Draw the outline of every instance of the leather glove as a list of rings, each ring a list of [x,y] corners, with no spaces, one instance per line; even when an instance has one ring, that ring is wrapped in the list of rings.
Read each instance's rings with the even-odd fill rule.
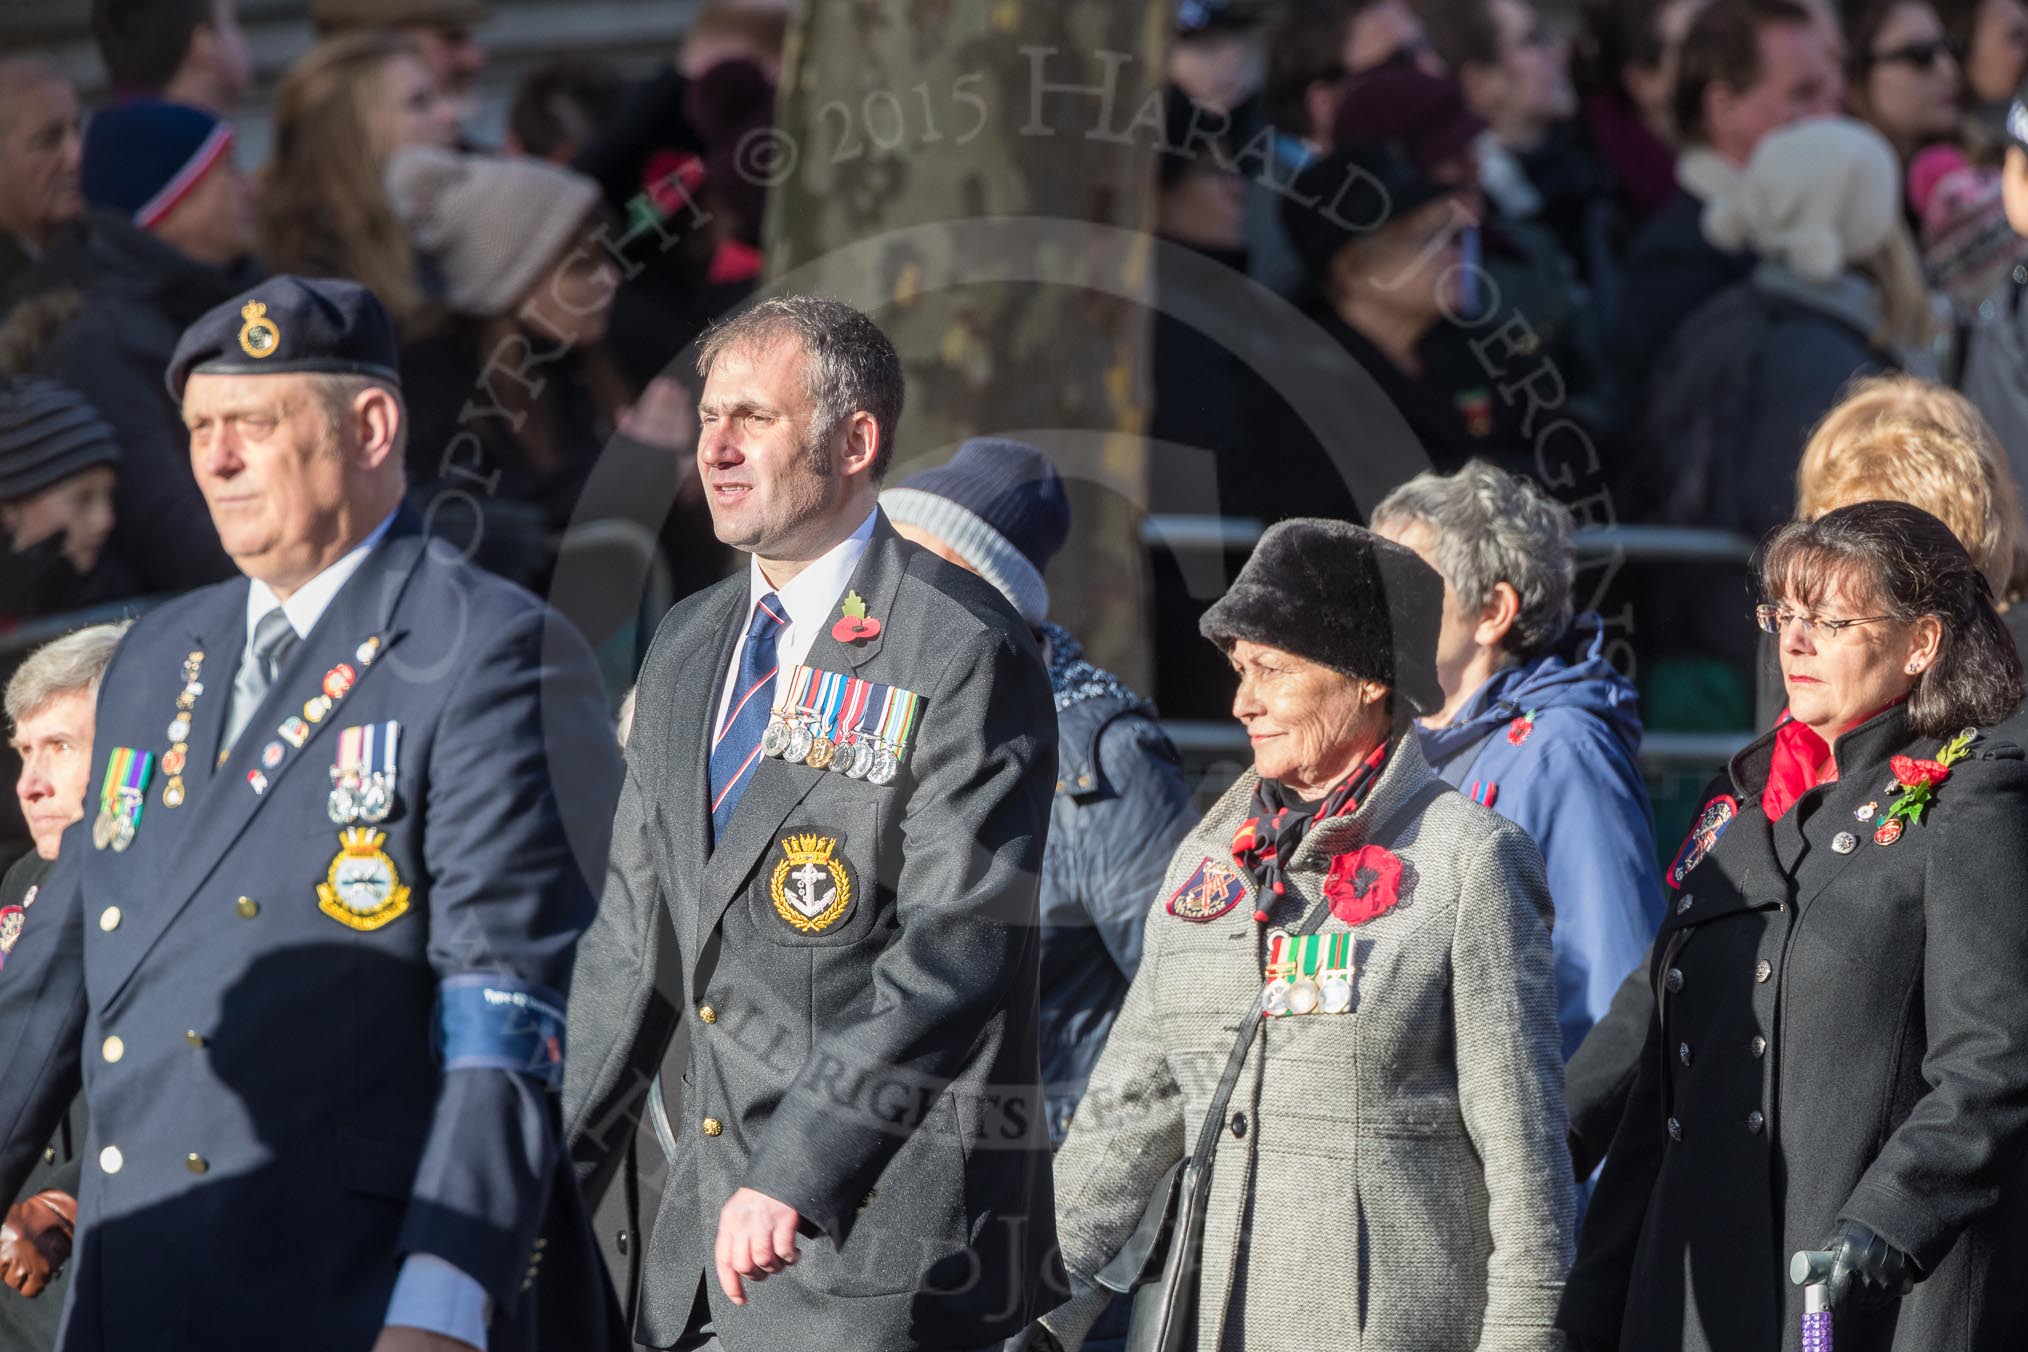
[[[1835,1234],[1820,1247],[1833,1254],[1833,1266],[1826,1284],[1829,1305],[1834,1314],[1847,1308],[1866,1309],[1878,1307],[1909,1293],[1920,1275],[1912,1259],[1858,1221],[1841,1221]]]
[[[71,1256],[75,1230],[76,1200],[68,1194],[51,1190],[34,1194],[9,1208],[0,1224],[0,1280],[30,1299],[40,1294]]]

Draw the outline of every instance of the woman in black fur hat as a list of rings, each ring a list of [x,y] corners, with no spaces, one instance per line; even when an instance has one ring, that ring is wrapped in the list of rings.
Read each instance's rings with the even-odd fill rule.
[[[1574,1187],[1568,1160],[1546,882],[1535,844],[1517,827],[1447,788],[1426,766],[1408,722],[1443,702],[1433,663],[1444,584],[1414,553],[1354,525],[1309,517],[1276,524],[1201,627],[1238,673],[1233,712],[1247,730],[1255,761],[1175,853],[1147,919],[1142,962],[1055,1164],[1058,1229],[1072,1300],[1042,1322],[1063,1347],[1077,1348],[1107,1297],[1099,1275],[1122,1283],[1121,1253],[1182,1158],[1210,1168],[1193,1339],[1197,1351],[1337,1352],[1356,1329],[1369,1345],[1439,1352],[1547,1352],[1559,1344],[1551,1322],[1573,1241]],[[1215,1090],[1234,1056],[1241,1058],[1224,1101]]]

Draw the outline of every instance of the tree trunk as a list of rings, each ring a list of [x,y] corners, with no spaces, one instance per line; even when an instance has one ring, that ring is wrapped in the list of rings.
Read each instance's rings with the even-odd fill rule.
[[[1152,160],[1173,6],[1168,0],[856,0],[803,5],[790,34],[773,143],[752,145],[744,166],[773,183],[765,227],[769,290],[831,294],[869,312],[897,344],[909,381],[891,481],[947,458],[967,436],[1014,436],[1045,448],[1069,482],[1075,522],[1070,542],[1049,569],[1054,617],[1086,642],[1094,658],[1145,688],[1149,674],[1141,526],[1147,495],[1146,453],[1154,176]]]

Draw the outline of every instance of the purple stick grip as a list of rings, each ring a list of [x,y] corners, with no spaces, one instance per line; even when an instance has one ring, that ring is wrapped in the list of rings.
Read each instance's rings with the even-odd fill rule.
[[[1833,1352],[1832,1327],[1832,1315],[1827,1311],[1803,1313],[1801,1324],[1801,1352]]]

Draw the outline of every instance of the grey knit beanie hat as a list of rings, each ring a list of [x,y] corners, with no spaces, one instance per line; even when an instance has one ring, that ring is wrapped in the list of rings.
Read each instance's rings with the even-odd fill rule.
[[[440,273],[446,304],[456,313],[479,317],[499,316],[512,310],[555,263],[600,198],[598,188],[588,177],[538,160],[458,153],[429,147],[413,147],[398,154],[388,168],[387,183],[391,204],[419,251]]]

